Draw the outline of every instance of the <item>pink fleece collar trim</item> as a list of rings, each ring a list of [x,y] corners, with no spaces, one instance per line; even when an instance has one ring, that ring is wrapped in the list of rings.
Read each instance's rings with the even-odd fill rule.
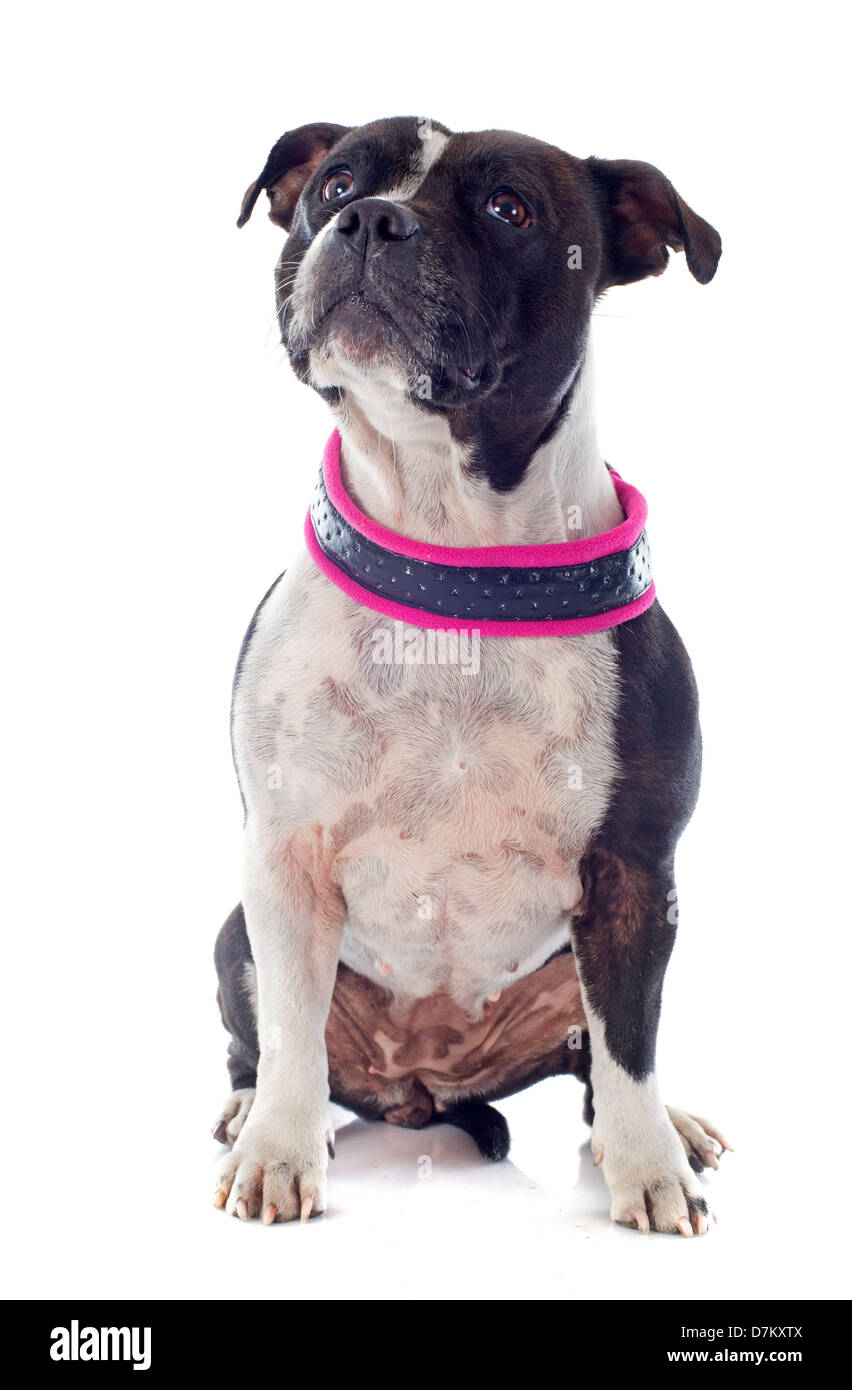
[[[611,477],[626,519],[616,527],[598,535],[574,541],[521,546],[448,547],[416,541],[385,528],[360,510],[344,488],[340,466],[341,438],[336,429],[326,444],[322,463],[323,479],[329,500],[351,528],[378,546],[402,556],[439,565],[494,567],[569,567],[590,562],[628,550],[640,540],[647,520],[647,502],[639,490],[623,480],[613,469]],[[639,597],[600,614],[548,621],[503,621],[491,619],[469,620],[431,612],[396,602],[368,590],[339,568],[320,546],[309,511],[305,523],[305,542],[314,561],[330,581],[358,603],[384,615],[419,627],[446,630],[477,630],[487,636],[550,636],[583,634],[607,629],[641,615],[655,601],[656,593],[653,580]]]
[[[327,493],[334,506],[355,529],[377,544],[407,557],[441,564],[507,567],[572,565],[591,561],[629,548],[639,539],[647,520],[647,502],[638,489],[623,481],[615,471],[611,474],[619,501],[625,513],[625,519],[619,526],[598,535],[573,541],[522,546],[451,547],[419,542],[396,533],[375,522],[359,509],[344,488],[340,465],[341,441],[339,432],[335,430],[326,444],[322,467]]]

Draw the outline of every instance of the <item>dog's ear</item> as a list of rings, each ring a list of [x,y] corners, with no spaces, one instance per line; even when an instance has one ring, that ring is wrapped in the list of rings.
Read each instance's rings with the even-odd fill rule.
[[[649,276],[662,274],[668,261],[669,249],[685,252],[688,268],[699,283],[706,284],[713,278],[721,255],[721,239],[716,230],[685,203],[666,177],[654,166],[639,161],[623,160],[610,161],[592,157],[584,161],[602,194],[606,232],[605,239],[604,287],[630,283]]]
[[[240,229],[249,220],[260,192],[266,190],[270,199],[269,218],[284,229],[289,230],[298,200],[304,187],[314,170],[332,147],[351,127],[325,123],[312,123],[285,133],[274,145],[260,174],[247,190],[244,196],[237,224]]]

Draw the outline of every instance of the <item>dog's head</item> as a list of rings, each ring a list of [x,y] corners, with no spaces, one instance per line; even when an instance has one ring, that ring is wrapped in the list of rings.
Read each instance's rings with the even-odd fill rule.
[[[393,118],[354,128],[318,123],[287,132],[274,146],[260,175],[246,192],[238,224],[246,223],[262,191],[270,198],[269,218],[289,232],[277,269],[277,300],[282,339],[297,375],[339,405],[352,397],[378,429],[383,411],[397,430],[422,425],[424,414],[442,416],[454,438],[468,446],[469,465],[486,469],[495,488],[513,487],[529,458],[560,418],[583,358],[592,306],[603,290],[663,272],[671,249],[684,251],[690,271],[701,284],[713,278],[722,248],[717,232],[691,210],[660,171],[639,161],[579,159],[532,138],[501,131],[455,134],[431,120]]]

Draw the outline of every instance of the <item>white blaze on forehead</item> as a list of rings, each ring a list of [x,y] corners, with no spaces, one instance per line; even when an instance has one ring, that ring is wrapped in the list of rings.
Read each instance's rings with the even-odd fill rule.
[[[449,137],[433,128],[429,122],[423,122],[418,131],[421,147],[421,165],[423,174],[427,173],[442,155],[448,143]]]
[[[378,196],[397,202],[404,201],[413,197],[422,184],[426,176],[442,156],[449,141],[450,137],[434,129],[428,121],[421,121],[418,126],[418,143],[411,156],[410,172],[399,182],[388,189],[379,191]]]

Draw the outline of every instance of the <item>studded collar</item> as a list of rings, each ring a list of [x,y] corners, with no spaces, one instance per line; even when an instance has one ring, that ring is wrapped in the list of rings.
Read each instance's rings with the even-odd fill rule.
[[[626,519],[612,530],[581,540],[538,545],[459,548],[417,542],[385,529],[363,514],[344,490],[340,467],[340,436],[336,430],[327,443],[312,505],[306,518],[305,535],[310,554],[329,579],[356,601],[373,610],[422,628],[477,629],[485,636],[545,636],[578,634],[602,630],[630,620],[648,608],[655,598],[645,526],[648,507],[642,494],[612,471],[613,482]]]

